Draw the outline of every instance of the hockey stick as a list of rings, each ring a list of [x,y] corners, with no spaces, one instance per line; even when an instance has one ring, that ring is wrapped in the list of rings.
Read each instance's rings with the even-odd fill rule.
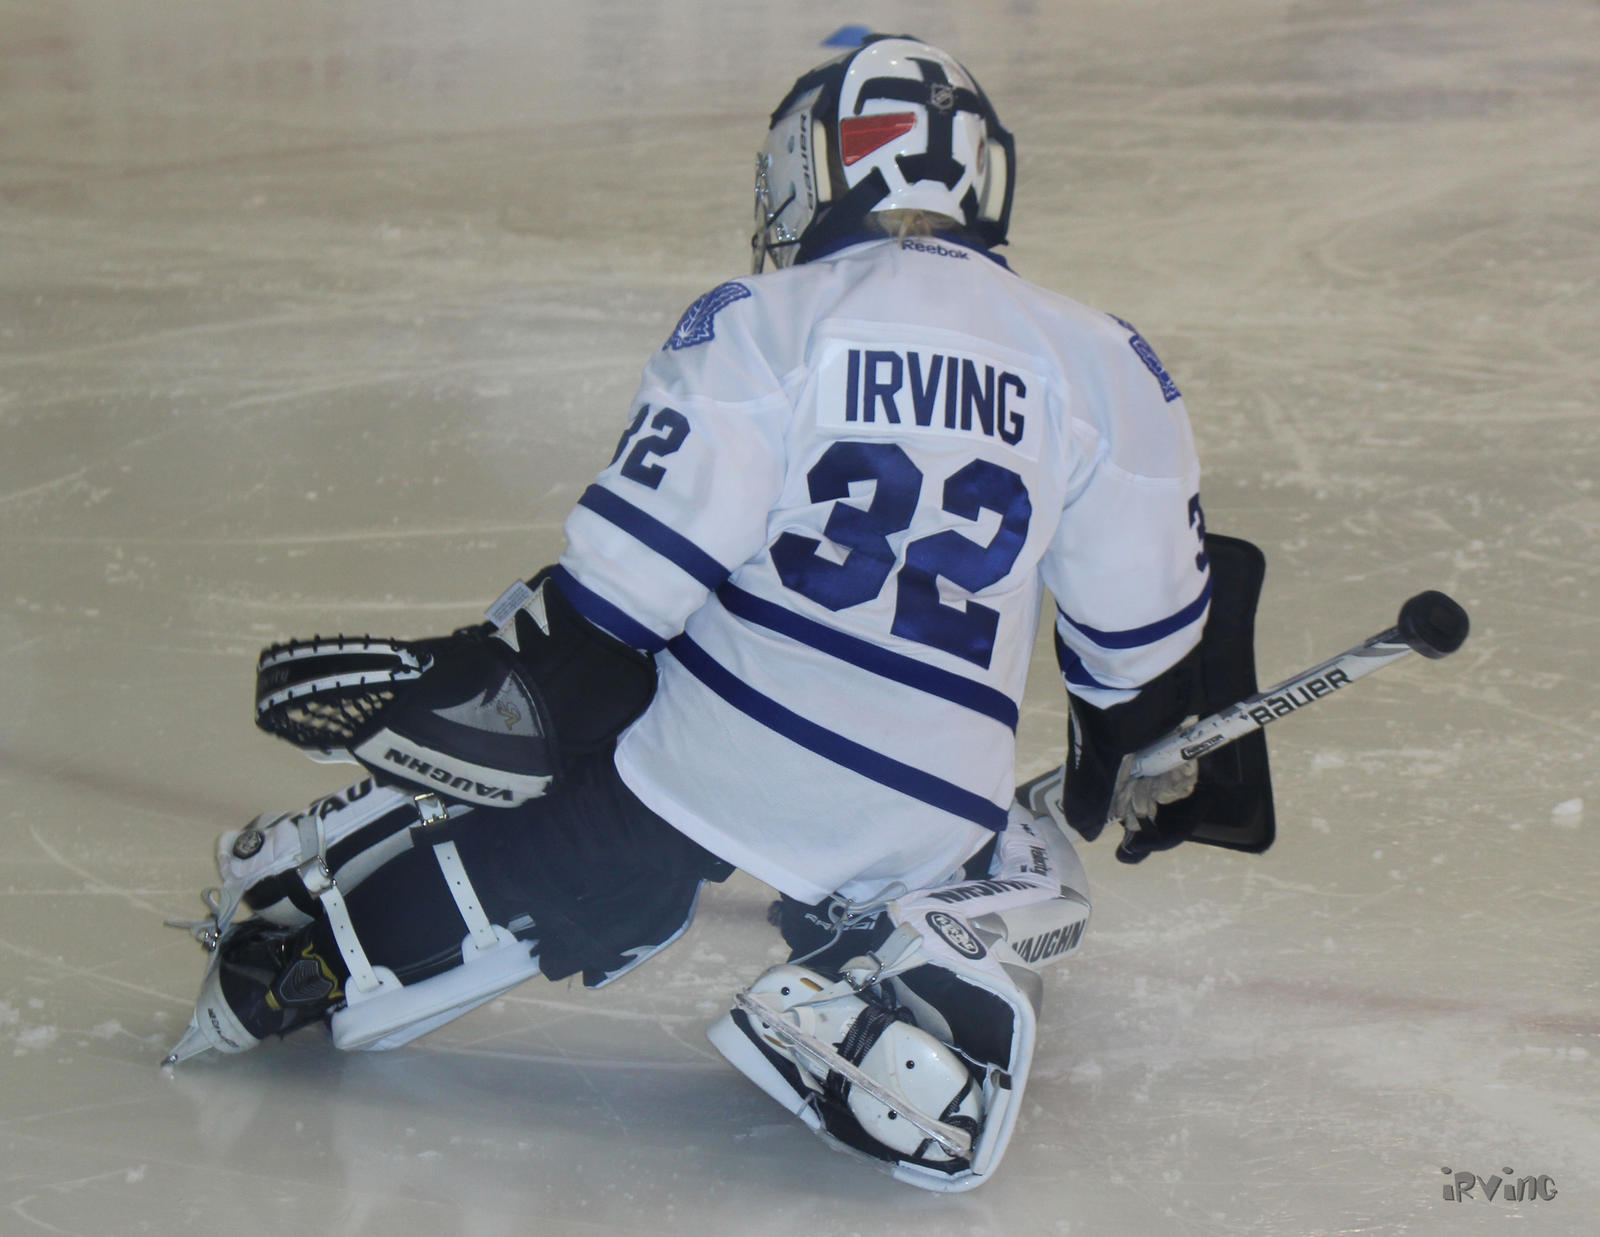
[[[1466,610],[1444,593],[1431,590],[1410,597],[1401,607],[1396,625],[1333,657],[1262,691],[1182,728],[1126,757],[1118,777],[1152,777],[1202,756],[1339,691],[1355,681],[1415,651],[1430,659],[1442,658],[1458,650],[1470,631]],[[1053,790],[1059,791],[1065,768],[1057,768],[1018,787],[1016,799],[1039,815]]]
[[[1470,620],[1462,607],[1447,595],[1431,590],[1412,596],[1401,607],[1396,625],[1343,652],[1272,687],[1225,708],[1140,750],[1131,757],[1128,774],[1134,777],[1155,776],[1216,749],[1334,693],[1358,679],[1415,652],[1434,660],[1455,652],[1467,638]]]

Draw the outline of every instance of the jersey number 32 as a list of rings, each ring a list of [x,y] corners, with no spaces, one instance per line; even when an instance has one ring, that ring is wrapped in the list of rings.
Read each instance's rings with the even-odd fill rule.
[[[783,585],[836,612],[877,598],[894,575],[896,595],[891,633],[987,668],[991,660],[999,618],[998,612],[971,600],[956,607],[940,601],[940,578],[971,595],[998,582],[1011,570],[1026,540],[1032,505],[1022,477],[988,460],[973,459],[944,482],[941,506],[946,513],[974,521],[986,510],[999,515],[999,527],[986,545],[953,530],[943,530],[910,542],[901,567],[888,538],[909,528],[921,500],[924,476],[901,446],[892,443],[840,441],[830,445],[806,476],[812,503],[834,502],[823,530],[828,540],[847,551],[841,562],[820,555],[820,540],[789,531],[777,538],[770,552]],[[852,483],[874,482],[873,495],[865,508],[848,503]]]

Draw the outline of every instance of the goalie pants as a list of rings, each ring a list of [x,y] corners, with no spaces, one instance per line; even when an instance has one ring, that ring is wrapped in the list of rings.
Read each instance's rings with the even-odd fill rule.
[[[585,985],[593,988],[628,967],[637,957],[671,940],[689,923],[702,882],[726,880],[734,868],[664,822],[634,796],[616,773],[609,748],[584,759],[544,797],[507,809],[478,808],[423,831],[426,835],[348,892],[344,901],[371,964],[388,968],[408,985],[459,965],[466,928],[432,848],[437,842],[453,841],[488,919],[537,945],[540,972],[554,980],[581,972]],[[325,916],[319,916],[314,935],[322,958],[340,957]]]

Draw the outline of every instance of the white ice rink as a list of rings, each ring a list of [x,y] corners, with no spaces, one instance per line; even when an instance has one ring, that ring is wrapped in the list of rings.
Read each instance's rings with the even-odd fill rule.
[[[1600,1220],[1600,777],[1600,359],[1600,9],[1593,0],[999,0],[793,5],[703,0],[0,0],[0,1234],[110,1235],[725,1234],[840,1235],[1592,1234]],[[640,367],[697,293],[746,267],[751,163],[770,109],[838,25],[857,22],[942,43],[972,67],[1017,137],[1021,166],[1010,260],[1024,275],[1137,322],[1183,388],[1203,456],[1211,528],[1255,539],[1269,555],[1257,656],[1266,683],[1385,627],[1410,592],[1440,587],[1471,610],[1473,637],[1454,659],[1403,664],[1270,731],[1281,838],[1264,858],[1188,847],[1127,869],[1105,839],[1084,849],[1097,907],[1082,953],[1050,977],[1041,1043],[1018,1134],[1000,1176],[971,1195],[928,1196],[833,1154],[715,1056],[701,1030],[780,949],[763,916],[768,891],[742,876],[708,894],[689,936],[645,970],[601,994],[540,980],[399,1053],[341,1058],[312,1031],[242,1057],[156,1067],[186,1021],[205,960],[163,917],[198,913],[215,834],[343,783],[251,726],[253,657],[271,639],[342,629],[425,636],[473,620],[506,583],[555,557],[564,513],[615,444]],[[1020,731],[1025,776],[1060,758],[1065,706],[1042,644]],[[1445,1201],[1446,1170],[1550,1177],[1554,1199]]]

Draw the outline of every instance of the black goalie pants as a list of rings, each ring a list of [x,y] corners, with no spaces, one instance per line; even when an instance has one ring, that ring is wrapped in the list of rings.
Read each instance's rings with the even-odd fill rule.
[[[544,797],[510,810],[482,808],[413,834],[413,845],[344,894],[347,908],[370,963],[390,969],[408,984],[458,965],[467,930],[432,847],[452,840],[488,919],[537,946],[541,973],[554,980],[579,972],[591,988],[630,964],[632,951],[660,946],[688,924],[702,883],[726,880],[734,868],[667,824],[634,796],[616,773],[609,748],[583,760]],[[326,920],[320,918],[314,936],[323,958],[340,957]]]

